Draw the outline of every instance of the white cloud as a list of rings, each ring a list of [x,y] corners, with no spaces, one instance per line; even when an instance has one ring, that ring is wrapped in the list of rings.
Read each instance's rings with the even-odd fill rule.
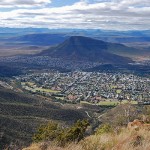
[[[0,26],[21,27],[38,27],[59,28],[98,28],[118,30],[122,30],[137,29],[137,30],[150,29],[150,18],[149,20],[150,12],[150,7],[149,0],[142,0],[144,1],[138,0],[104,0],[98,1],[94,3],[90,3],[85,0],[76,3],[70,6],[56,7],[50,8],[46,7],[42,7],[37,9],[25,9],[27,8],[21,9],[15,9],[8,12],[1,12],[0,15],[1,23],[0,21]],[[41,3],[45,4],[49,2],[48,0],[30,0],[30,4],[36,2],[35,6]],[[19,5],[19,0],[11,0],[12,2],[16,2],[16,5]],[[27,4],[27,0],[23,0]],[[9,0],[5,0],[6,3]],[[0,4],[1,6],[1,1]]]
[[[38,6],[45,5],[51,3],[51,0],[1,0],[0,3],[0,7],[6,7],[4,8],[9,7],[29,7]]]

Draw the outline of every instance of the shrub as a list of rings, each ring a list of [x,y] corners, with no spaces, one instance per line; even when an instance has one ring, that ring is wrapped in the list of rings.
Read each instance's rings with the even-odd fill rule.
[[[78,120],[74,125],[69,128],[66,128],[68,129],[62,131],[60,135],[58,136],[57,140],[60,145],[63,146],[67,143],[74,142],[78,142],[82,139],[84,138],[85,132],[88,126],[89,126],[89,122],[86,120]]]
[[[50,141],[54,140],[57,136],[59,136],[61,129],[57,123],[50,121],[52,122],[47,123],[49,124],[42,125],[38,128],[37,132],[34,134],[33,138],[32,138],[34,142],[46,141],[50,140]]]
[[[104,124],[97,129],[95,134],[97,135],[101,135],[105,133],[113,133],[113,128],[108,124]]]
[[[58,123],[53,122],[49,122],[48,124],[40,126],[36,133],[34,134],[33,139],[34,142],[47,141],[54,141],[58,143],[58,145],[63,146],[64,146],[68,143],[74,142],[78,142],[82,139],[84,138],[85,132],[88,126],[89,126],[89,122],[86,120],[78,120],[75,124],[68,128],[64,129],[57,124]]]

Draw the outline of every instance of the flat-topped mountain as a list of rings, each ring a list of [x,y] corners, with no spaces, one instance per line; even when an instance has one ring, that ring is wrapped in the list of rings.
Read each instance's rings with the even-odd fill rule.
[[[114,48],[114,46],[122,48],[131,49],[121,44],[116,44],[105,42],[100,40],[94,39],[88,37],[78,36],[73,36],[71,37],[62,43],[55,47],[51,48],[48,49],[40,53],[39,55],[51,56],[57,58],[67,59],[76,60],[80,60],[95,61],[105,63],[128,63],[132,62],[132,60],[126,57],[120,56],[112,52],[111,48]]]

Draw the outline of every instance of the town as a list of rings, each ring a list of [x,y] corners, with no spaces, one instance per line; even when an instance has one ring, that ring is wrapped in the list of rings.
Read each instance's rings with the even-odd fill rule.
[[[78,70],[87,69],[91,68],[96,67],[102,64],[103,63],[98,62],[82,61],[70,60],[66,60],[58,58],[54,58],[47,56],[13,56],[9,57],[1,57],[0,62],[2,64],[13,64],[17,66],[20,66],[18,65],[25,67],[23,66],[28,67],[26,66],[31,67],[36,66],[42,68],[56,68],[54,69],[60,68],[68,70]]]
[[[131,101],[135,103],[139,102],[148,102],[150,98],[150,80],[148,77],[144,77],[138,76],[132,74],[114,73],[110,73],[88,72],[78,71],[63,73],[58,72],[60,71],[49,71],[51,72],[43,73],[34,73],[30,74],[22,75],[15,77],[15,80],[20,83],[21,87],[25,90],[32,93],[40,94],[45,96],[49,96],[54,98],[57,100],[71,102],[75,102],[77,103],[83,101],[91,103],[104,103],[112,102],[112,104],[119,103],[117,102]]]

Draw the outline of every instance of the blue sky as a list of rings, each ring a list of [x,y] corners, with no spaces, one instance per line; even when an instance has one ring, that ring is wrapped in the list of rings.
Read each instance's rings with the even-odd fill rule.
[[[51,4],[49,5],[52,7],[58,7],[67,5],[71,5],[79,1],[77,0],[53,0]]]
[[[30,27],[58,28],[79,28],[88,29],[123,30],[146,30],[150,29],[150,18],[149,20],[150,12],[150,4],[149,0],[91,0],[0,0],[0,27]]]

